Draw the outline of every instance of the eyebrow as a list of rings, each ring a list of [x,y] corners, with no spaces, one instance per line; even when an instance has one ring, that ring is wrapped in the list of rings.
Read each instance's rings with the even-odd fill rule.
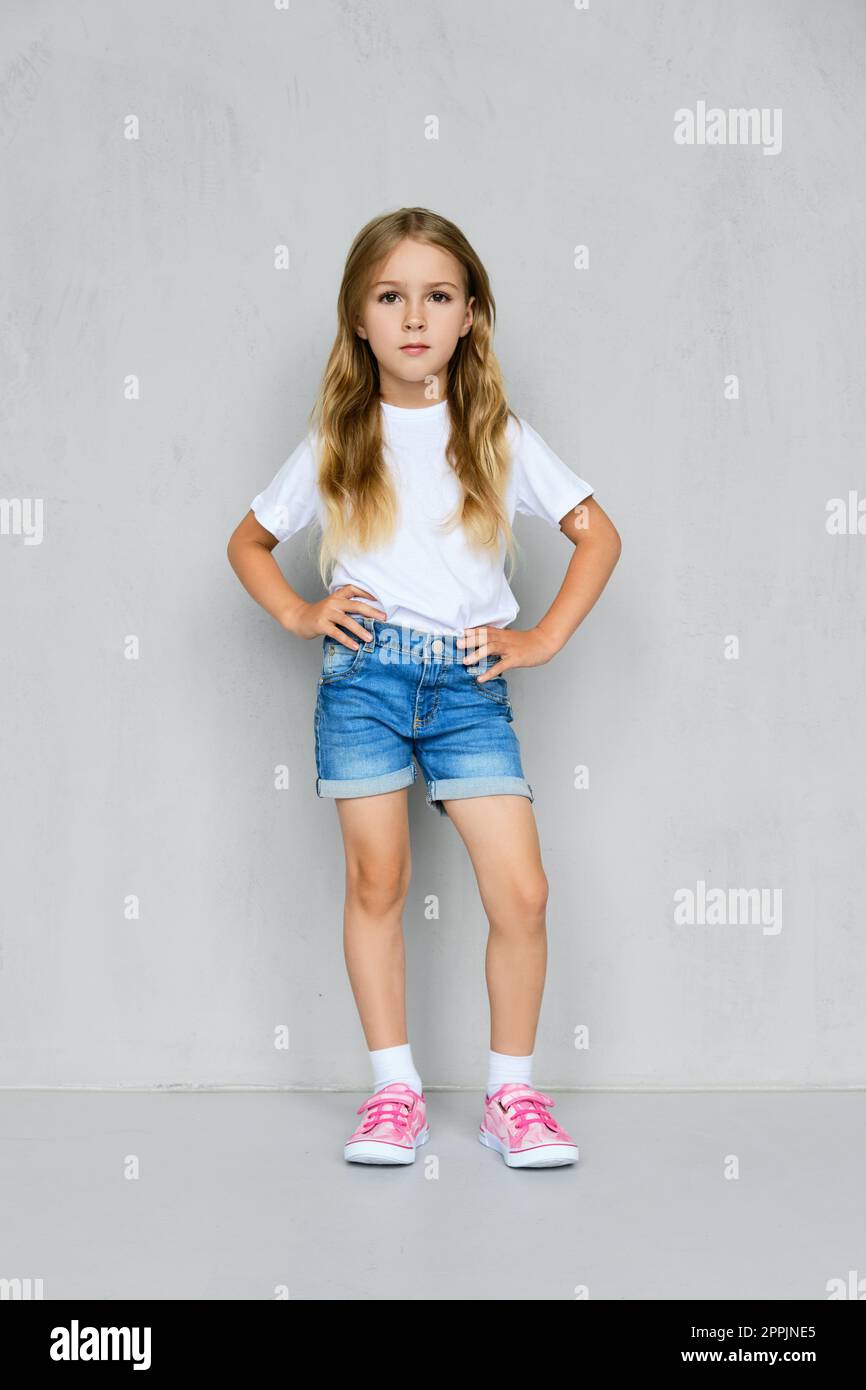
[[[374,283],[373,288],[377,288],[381,285],[393,285],[401,288],[405,288],[405,282],[401,282],[394,280],[385,280]],[[452,282],[442,281],[428,283],[424,288],[431,289],[441,285],[446,285],[457,290],[459,287]]]

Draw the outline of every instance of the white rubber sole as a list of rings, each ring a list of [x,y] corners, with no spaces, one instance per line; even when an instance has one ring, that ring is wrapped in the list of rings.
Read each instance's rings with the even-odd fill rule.
[[[499,1153],[507,1165],[513,1168],[526,1168],[562,1166],[577,1162],[579,1155],[578,1145],[559,1143],[546,1144],[523,1152],[510,1153],[497,1137],[482,1128],[478,1136],[481,1143]]]
[[[415,1141],[414,1147],[404,1148],[394,1144],[375,1140],[359,1141],[346,1145],[344,1149],[345,1161],[384,1165],[406,1165],[414,1162],[417,1148],[426,1143],[429,1138],[429,1127],[425,1125],[424,1129]]]

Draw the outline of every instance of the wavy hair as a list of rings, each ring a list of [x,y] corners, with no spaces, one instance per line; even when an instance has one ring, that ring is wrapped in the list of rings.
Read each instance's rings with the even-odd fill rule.
[[[514,568],[518,549],[503,501],[511,462],[507,436],[508,416],[518,419],[507,403],[500,368],[492,346],[496,307],[484,266],[462,232],[451,221],[425,208],[404,208],[372,219],[357,234],[347,256],[337,302],[338,328],[310,419],[317,434],[317,479],[324,513],[318,563],[321,577],[327,589],[337,553],[343,545],[362,550],[388,542],[397,523],[397,497],[384,459],[378,364],[368,341],[354,332],[376,270],[401,240],[408,238],[450,251],[463,268],[466,300],[475,296],[472,326],[458,342],[447,369],[447,395],[450,432],[446,456],[460,484],[461,496],[453,513],[441,524],[446,532],[462,524],[470,546],[498,553],[501,530],[505,558]]]

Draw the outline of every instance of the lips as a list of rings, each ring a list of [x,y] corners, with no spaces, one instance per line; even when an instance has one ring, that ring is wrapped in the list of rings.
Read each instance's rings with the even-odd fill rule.
[[[405,353],[412,355],[417,355],[430,349],[427,344],[407,344],[400,349]]]

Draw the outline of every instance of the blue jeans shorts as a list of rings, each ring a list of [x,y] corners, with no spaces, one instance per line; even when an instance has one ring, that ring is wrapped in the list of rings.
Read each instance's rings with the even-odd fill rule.
[[[507,794],[524,796],[534,802],[533,790],[525,778],[506,680],[501,676],[479,685],[475,677],[499,660],[495,655],[465,666],[466,648],[456,646],[457,638],[384,622],[361,614],[351,614],[371,635],[355,652],[330,636],[322,638],[322,664],[315,711],[316,790],[319,797],[348,798],[373,795],[406,787],[416,780],[415,757],[426,782],[426,802],[446,816],[445,799]]]

